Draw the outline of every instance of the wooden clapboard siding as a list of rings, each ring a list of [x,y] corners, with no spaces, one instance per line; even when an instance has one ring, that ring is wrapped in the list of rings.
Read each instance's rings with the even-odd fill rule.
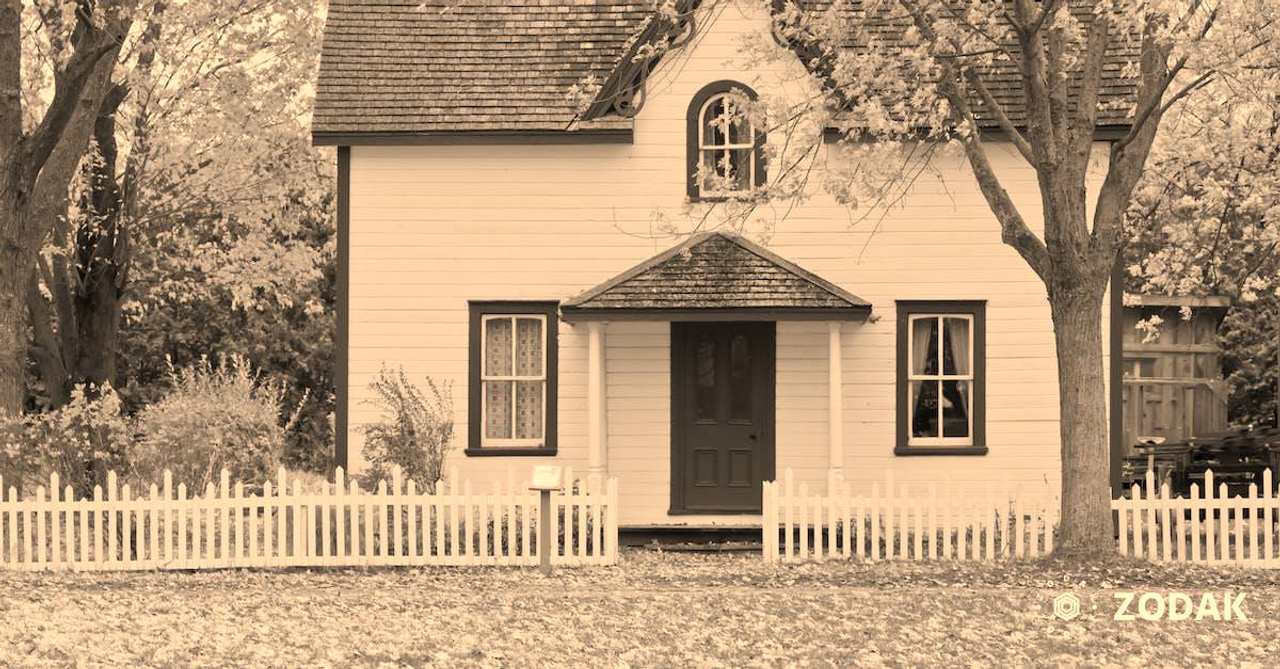
[[[694,93],[713,80],[735,79],[768,96],[795,88],[800,65],[784,59],[767,70],[746,72],[734,67],[743,34],[771,43],[762,4],[745,3],[698,27],[700,36],[690,48],[667,58],[650,79],[648,101],[635,121],[634,144],[353,147],[351,179],[351,297],[349,407],[353,427],[377,417],[366,386],[381,363],[403,364],[409,375],[453,379],[458,438],[466,433],[467,299],[567,299],[682,241],[653,236],[655,211],[689,228],[681,213],[685,202],[686,109]],[[849,212],[820,191],[785,219],[767,241],[769,249],[873,303],[873,321],[845,324],[841,350],[844,373],[844,480],[866,485],[891,467],[905,483],[1004,480],[1055,491],[1058,467],[1056,364],[1045,289],[1014,251],[1001,243],[999,228],[959,153],[943,150],[934,162],[941,179],[925,174],[903,204],[851,227]],[[987,300],[987,438],[990,454],[979,457],[894,457],[894,301],[901,299]],[[608,470],[618,477],[622,523],[759,523],[759,517],[670,516],[669,324],[656,322],[609,323],[606,332]],[[825,323],[778,323],[777,374],[777,466],[820,489],[827,483],[827,343]],[[554,461],[585,471],[587,464],[587,326],[560,325],[559,452]],[[990,157],[1032,227],[1038,227],[1040,204],[1035,176],[1012,147],[992,144]],[[459,441],[451,462],[473,481],[550,461],[538,458],[465,458]],[[352,465],[359,466],[360,436],[352,433]],[[1105,167],[1106,146],[1098,144],[1096,163]],[[845,159],[830,145],[827,160]]]

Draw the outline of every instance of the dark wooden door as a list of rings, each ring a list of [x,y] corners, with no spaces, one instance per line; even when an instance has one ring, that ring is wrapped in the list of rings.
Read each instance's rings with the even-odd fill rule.
[[[774,478],[775,456],[775,324],[754,322],[685,322],[672,324],[672,513],[759,513],[762,505],[762,481]]]

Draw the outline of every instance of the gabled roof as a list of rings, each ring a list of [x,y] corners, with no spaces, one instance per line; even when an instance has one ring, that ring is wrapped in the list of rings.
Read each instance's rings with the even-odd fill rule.
[[[739,236],[718,232],[698,234],[682,243],[565,302],[561,310],[566,320],[655,317],[669,315],[716,318],[757,316],[763,320],[814,320],[865,319],[871,311],[870,303],[766,249]]]
[[[676,25],[654,13],[652,0],[330,0],[322,51],[312,132],[317,143],[352,143],[472,135],[549,135],[560,137],[595,135],[618,141],[630,141],[632,120],[619,114],[615,102],[638,92],[643,103],[643,81],[661,54],[646,62],[636,60],[644,41],[684,41],[679,31],[706,29],[695,20]],[[1137,81],[1122,68],[1137,57],[1135,43],[1114,41],[1107,53],[1098,127],[1125,125],[1132,111],[1123,103],[1132,99]],[[1027,117],[1018,72],[1006,63],[983,78],[1016,125]],[[592,78],[601,85],[595,102],[581,118],[571,90]],[[880,47],[893,49],[906,33],[905,19],[897,16],[883,22]],[[820,11],[831,5],[831,0],[800,0],[805,10]],[[1081,21],[1091,20],[1088,8],[1071,4]],[[697,0],[681,0],[681,8],[698,4]],[[850,2],[847,11],[860,11],[860,3]],[[995,123],[978,109],[979,120]],[[812,59],[805,65],[819,71]]]
[[[570,89],[590,76],[606,79],[633,37],[652,12],[650,3],[641,0],[330,0],[323,43],[313,127],[317,140],[329,135],[408,134],[505,131],[567,131],[577,111]],[[587,131],[630,129],[630,120],[616,118],[586,127]]]

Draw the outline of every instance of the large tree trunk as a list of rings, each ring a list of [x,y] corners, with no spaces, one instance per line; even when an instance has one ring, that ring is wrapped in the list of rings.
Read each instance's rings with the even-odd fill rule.
[[[28,253],[9,239],[2,239],[0,243],[0,414],[6,413],[15,415],[21,412],[25,396],[24,371],[27,358],[28,341],[25,298],[27,282],[31,271]],[[18,215],[11,191],[0,185],[0,228],[8,228],[14,224]]]
[[[116,375],[117,343],[120,319],[120,295],[116,284],[114,271],[102,270],[86,287],[86,291],[76,296],[78,335],[80,346],[75,372],[76,381],[99,385],[105,382],[117,384]]]
[[[1106,283],[1093,279],[1085,285],[1051,288],[1049,292],[1058,361],[1062,474],[1061,516],[1059,553],[1065,555],[1096,555],[1114,550],[1110,505],[1109,472],[1109,446],[1102,334],[1102,306]]]
[[[116,85],[107,96],[95,124],[94,136],[100,157],[91,169],[87,208],[91,220],[82,221],[75,239],[80,282],[73,298],[78,353],[72,373],[75,383],[89,383],[97,386],[105,382],[116,383],[115,376],[123,274],[128,263],[122,218],[123,208],[120,183],[117,175],[118,147],[116,139],[116,113],[129,89]]]

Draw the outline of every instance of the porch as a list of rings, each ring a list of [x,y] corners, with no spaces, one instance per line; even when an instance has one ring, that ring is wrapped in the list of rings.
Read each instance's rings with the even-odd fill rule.
[[[762,483],[776,477],[780,454],[822,480],[842,476],[845,463],[845,350],[847,334],[870,316],[870,303],[743,238],[716,232],[697,236],[562,304],[562,319],[586,336],[586,433],[588,474],[594,478],[619,477],[623,492],[639,503],[623,503],[624,524],[656,524],[665,519],[685,525],[758,525],[762,508]],[[624,424],[610,426],[611,416]],[[825,370],[813,366],[820,357]]]

